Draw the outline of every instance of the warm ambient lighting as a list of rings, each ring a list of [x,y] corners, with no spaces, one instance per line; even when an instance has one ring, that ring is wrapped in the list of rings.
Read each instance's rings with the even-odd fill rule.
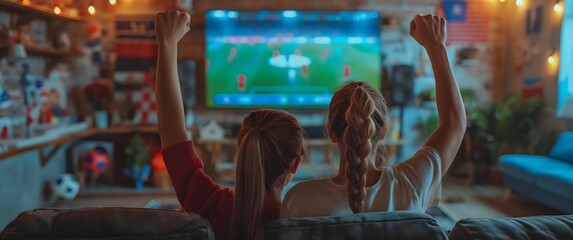
[[[556,54],[551,54],[548,58],[547,60],[549,64],[554,64],[556,62],[556,58],[553,56]]]
[[[117,4],[117,0],[109,0],[109,4],[112,5],[116,5]]]
[[[31,1],[29,0],[23,0],[22,3],[22,4],[26,6],[30,6],[31,5]]]
[[[96,14],[96,10],[94,6],[95,5],[91,5],[88,7],[88,11],[91,16],[92,14],[92,16]]]
[[[553,9],[554,9],[555,12],[560,12],[564,9],[563,8],[560,2],[562,1],[557,1],[554,5]]]
[[[53,12],[57,15],[60,15],[62,12],[61,8],[59,6],[55,6],[53,10],[55,11]]]
[[[523,6],[524,4],[524,0],[516,0],[515,4],[518,6]]]
[[[498,0],[502,3],[503,3],[507,0]]]

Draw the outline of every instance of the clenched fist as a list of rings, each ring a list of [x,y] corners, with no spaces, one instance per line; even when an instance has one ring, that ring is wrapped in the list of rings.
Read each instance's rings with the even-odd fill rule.
[[[426,48],[445,45],[446,35],[447,37],[446,28],[446,20],[441,17],[433,15],[424,15],[424,16],[417,14],[411,22],[410,29],[410,35],[421,45]]]
[[[159,44],[176,44],[190,29],[190,15],[187,13],[179,11],[166,11],[168,12],[163,12],[156,15],[155,20],[156,37]]]

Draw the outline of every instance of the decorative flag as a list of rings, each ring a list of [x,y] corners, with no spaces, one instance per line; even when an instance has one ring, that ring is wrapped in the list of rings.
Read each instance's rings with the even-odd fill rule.
[[[443,17],[447,20],[447,31],[448,33],[447,44],[456,43],[483,43],[488,41],[489,35],[489,28],[491,17],[491,13],[493,10],[493,5],[491,0],[444,0],[437,8],[437,14]]]
[[[133,120],[136,124],[157,124],[157,106],[154,91],[147,89],[139,92],[133,92],[128,94],[128,96],[132,102],[136,104],[136,112],[135,116]]]
[[[115,69],[115,80],[120,83],[131,82],[148,82],[151,86],[153,81],[145,78],[146,74],[155,74],[153,71],[156,64],[158,46],[157,46],[155,33],[153,16],[149,15],[136,15],[134,16],[117,16],[115,24],[116,37],[115,50],[117,57]]]
[[[529,98],[543,96],[543,87],[542,83],[541,78],[536,77],[534,78],[528,78],[524,79],[523,83],[522,92],[522,97],[527,98]]]

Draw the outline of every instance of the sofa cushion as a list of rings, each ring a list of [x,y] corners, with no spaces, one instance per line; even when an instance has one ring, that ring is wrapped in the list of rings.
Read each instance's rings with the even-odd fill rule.
[[[458,221],[449,235],[449,239],[454,240],[501,239],[539,240],[548,239],[573,239],[573,215],[567,216],[541,216],[517,218],[505,218],[489,219],[483,218],[465,219]]]
[[[554,193],[557,195],[565,197],[571,200],[571,204],[573,204],[573,165],[557,169],[549,169],[536,177],[536,185],[538,187]]]
[[[500,156],[499,161],[499,166],[500,170],[504,173],[520,179],[529,183],[535,184],[535,180],[534,176],[538,175],[551,169],[557,169],[572,166],[565,162],[553,159],[545,156],[535,155],[513,154],[508,154]]]
[[[553,158],[573,164],[573,132],[562,132],[554,144],[549,154],[549,157]]]
[[[51,209],[47,208],[25,212],[21,214],[6,227],[0,235],[0,239],[61,239],[65,238],[76,239],[160,239],[164,240],[179,239],[215,239],[209,223],[197,214],[185,213],[169,210],[129,208],[95,208],[73,209]]]
[[[295,240],[300,239],[310,240],[321,239],[399,239],[447,239],[445,234],[440,228],[434,219],[427,215],[422,213],[404,212],[373,212],[369,213],[364,213],[330,217],[311,217],[284,219],[270,222],[265,225],[264,234],[265,239],[273,239],[282,240],[291,239]]]

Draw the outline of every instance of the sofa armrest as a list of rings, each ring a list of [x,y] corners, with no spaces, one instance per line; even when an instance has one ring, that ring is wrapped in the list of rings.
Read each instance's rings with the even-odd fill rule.
[[[42,239],[65,238],[116,239],[215,239],[207,220],[196,214],[165,210],[134,208],[94,208],[72,209],[59,209],[43,208],[22,213],[5,228],[0,235],[0,239]]]
[[[433,218],[426,214],[410,212],[372,212],[368,213],[364,213],[330,217],[309,217],[284,219],[270,222],[265,225],[264,234],[265,239],[288,240],[304,239],[304,240],[327,239],[360,239],[364,240],[373,239],[436,239],[434,240],[447,239],[446,235],[441,229]]]
[[[448,236],[452,240],[466,240],[489,239],[520,239],[524,240],[531,239],[573,239],[573,215],[565,216],[540,216],[516,218],[498,218],[494,219],[482,218],[465,219],[458,221]]]

